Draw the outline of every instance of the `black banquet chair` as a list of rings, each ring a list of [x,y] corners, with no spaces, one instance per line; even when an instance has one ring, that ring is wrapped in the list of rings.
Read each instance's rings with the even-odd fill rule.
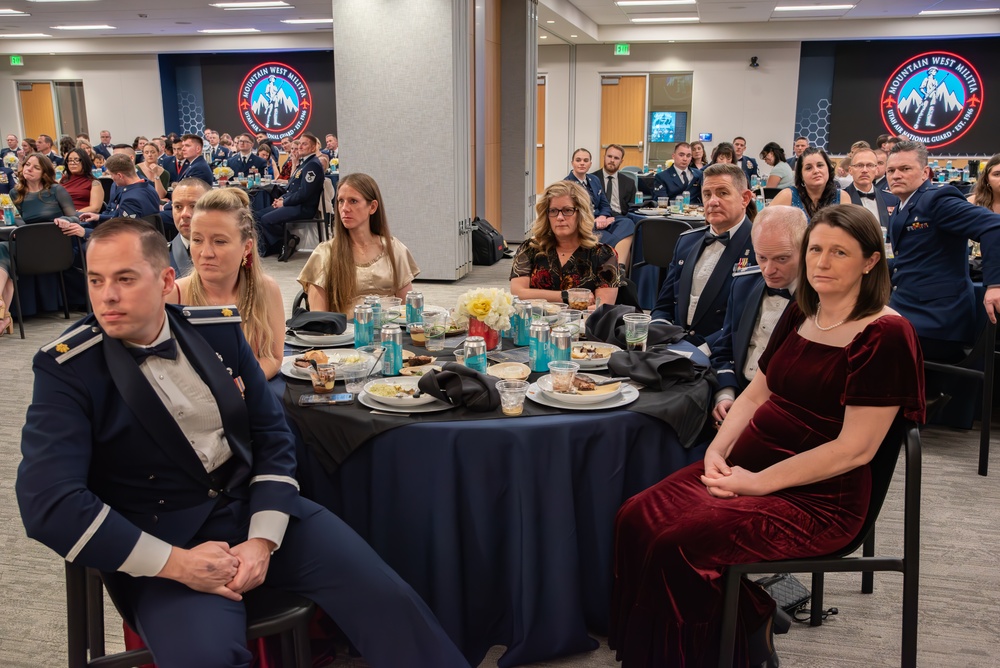
[[[147,648],[137,649],[108,655],[105,650],[103,583],[99,571],[66,561],[68,668],[126,668],[153,663],[153,657]],[[289,668],[311,668],[312,662],[308,628],[316,610],[314,602],[293,594],[260,587],[247,593],[244,598],[247,609],[247,640],[281,634],[282,665]],[[135,624],[123,615],[132,628]]]
[[[647,265],[657,266],[660,270],[657,286],[662,284],[665,273],[672,259],[677,239],[682,233],[692,229],[691,225],[687,222],[663,217],[649,217],[642,220],[637,224],[635,236],[641,239],[642,260],[635,261],[635,252],[628,273],[629,277],[636,268]]]
[[[66,320],[70,318],[64,272],[74,268],[74,243],[77,245],[81,259],[85,262],[81,238],[66,236],[56,224],[53,222],[28,224],[19,227],[12,231],[9,238],[11,265],[10,277],[13,285],[18,324],[21,338],[25,338],[23,319],[18,277],[58,273],[64,316]],[[84,263],[84,275],[87,269]]]
[[[812,625],[818,625],[822,606],[823,576],[824,572],[862,572],[862,593],[873,593],[873,571],[895,571],[903,574],[902,600],[901,667],[916,668],[919,579],[921,460],[920,437],[916,425],[898,417],[889,431],[871,462],[872,482],[871,498],[865,522],[856,538],[843,549],[827,556],[732,565],[728,567],[725,575],[724,606],[720,638],[719,668],[731,668],[734,654],[740,580],[748,574],[786,572],[791,573],[812,572],[813,576]],[[903,531],[903,555],[894,557],[874,557],[874,527],[892,479],[901,447],[905,453],[905,481]],[[863,545],[863,557],[847,556]]]

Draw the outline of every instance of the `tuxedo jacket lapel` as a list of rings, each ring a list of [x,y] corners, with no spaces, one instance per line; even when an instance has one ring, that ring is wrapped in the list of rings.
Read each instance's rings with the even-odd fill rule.
[[[684,322],[685,326],[689,326],[693,323],[687,323],[687,315],[689,308],[691,290],[693,279],[693,275],[697,261],[704,245],[702,235],[691,235],[696,237],[696,241],[685,260],[685,265],[682,270],[679,282],[677,305],[678,312],[675,315],[675,324]]]
[[[729,242],[710,276],[700,297],[694,315],[692,326],[699,321],[715,300],[718,294],[732,273],[734,265],[744,255],[750,230],[750,221],[744,218],[744,223]]]
[[[875,191],[877,207],[879,214],[879,222],[882,227],[888,228],[889,222],[889,215],[887,207],[888,206],[885,198],[882,192],[877,187]]]

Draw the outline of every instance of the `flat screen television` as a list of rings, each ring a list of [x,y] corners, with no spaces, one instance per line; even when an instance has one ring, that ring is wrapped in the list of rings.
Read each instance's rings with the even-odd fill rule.
[[[649,143],[674,143],[686,140],[687,112],[661,111],[651,111],[649,119],[649,134],[648,139]]]

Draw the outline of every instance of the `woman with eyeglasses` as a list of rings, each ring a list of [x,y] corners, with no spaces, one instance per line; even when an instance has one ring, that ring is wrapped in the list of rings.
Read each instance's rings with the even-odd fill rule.
[[[582,186],[572,181],[559,181],[547,187],[536,204],[536,219],[532,227],[531,238],[522,243],[515,255],[510,277],[511,293],[522,299],[543,299],[553,302],[565,302],[567,290],[574,288],[588,288],[605,304],[615,304],[621,280],[617,256],[613,247],[599,242],[594,230],[594,221],[590,196]]]
[[[104,204],[103,199],[104,191],[102,185],[93,175],[94,166],[86,152],[83,148],[76,148],[66,153],[65,164],[66,168],[59,183],[70,195],[74,206],[78,213],[101,213]]]

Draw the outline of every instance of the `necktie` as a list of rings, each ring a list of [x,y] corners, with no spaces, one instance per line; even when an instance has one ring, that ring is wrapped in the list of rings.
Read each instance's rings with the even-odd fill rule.
[[[728,231],[718,235],[714,235],[710,231],[705,233],[704,244],[707,246],[717,241],[727,246],[730,239],[730,232]]]
[[[682,170],[680,173],[682,184],[686,186],[688,183],[688,179],[686,170]]]
[[[610,199],[612,195],[613,181],[613,175],[609,175],[607,178],[607,197]]]
[[[178,165],[177,169],[179,173],[183,172],[186,162],[182,159],[182,160],[178,161]]]
[[[875,200],[876,198],[874,190],[873,191],[866,193],[862,192],[858,192],[859,197],[868,199]]]
[[[768,296],[780,296],[786,299],[791,300],[791,294],[789,290],[785,288],[776,288],[766,287],[766,291]]]
[[[127,347],[127,349],[134,358],[139,365],[150,356],[157,356],[166,359],[175,360],[177,357],[177,347],[175,339],[171,338],[158,344],[148,347]]]

